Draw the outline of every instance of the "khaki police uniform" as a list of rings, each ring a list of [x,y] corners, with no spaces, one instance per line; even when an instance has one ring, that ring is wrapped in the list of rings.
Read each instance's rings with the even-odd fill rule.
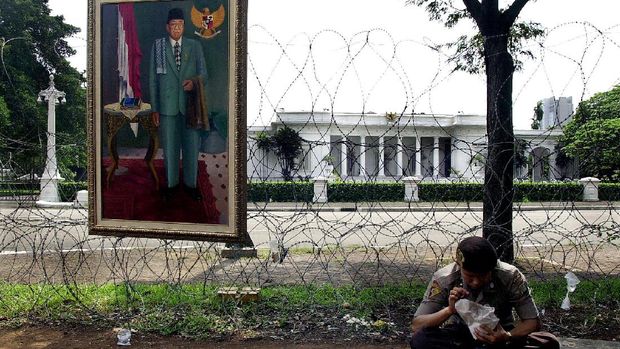
[[[504,329],[514,327],[514,320],[512,312],[513,307],[520,319],[535,319],[540,316],[533,300],[525,277],[516,267],[500,261],[492,272],[491,282],[480,291],[475,299],[471,292],[468,299],[477,303],[494,307],[496,316],[500,319],[500,323]],[[460,268],[455,262],[435,272],[423,299],[414,316],[434,313],[448,306],[449,293],[455,287],[462,287],[467,289],[462,280]],[[448,324],[455,323],[462,323],[461,318],[455,314],[447,322]]]
[[[494,307],[496,316],[498,317],[503,328],[508,331],[515,327],[513,313],[513,308],[521,320],[538,318],[539,314],[530,292],[526,278],[517,268],[504,262],[499,261],[492,273],[491,282],[475,295],[471,291],[468,299],[477,303]],[[411,343],[412,348],[472,348],[485,347],[474,340],[463,321],[458,314],[454,314],[438,329],[423,329],[415,333]],[[437,312],[448,306],[449,293],[455,287],[467,288],[462,279],[460,266],[456,263],[452,263],[435,272],[429,284],[424,297],[414,316],[430,314]],[[535,345],[531,346],[523,344],[523,345],[499,346],[509,348],[554,348],[557,346]],[[548,334],[554,340],[554,335]]]

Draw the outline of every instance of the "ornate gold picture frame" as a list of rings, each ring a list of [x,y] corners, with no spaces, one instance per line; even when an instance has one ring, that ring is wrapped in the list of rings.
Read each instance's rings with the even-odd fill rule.
[[[89,0],[88,66],[89,234],[230,242],[247,241],[246,218],[246,107],[247,0],[192,0],[170,1],[136,0]]]

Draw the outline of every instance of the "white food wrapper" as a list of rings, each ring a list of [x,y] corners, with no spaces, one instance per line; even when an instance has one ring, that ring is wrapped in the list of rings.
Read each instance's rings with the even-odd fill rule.
[[[564,310],[570,310],[571,305],[570,303],[569,294],[575,291],[577,286],[580,282],[580,281],[577,276],[573,273],[569,272],[565,275],[565,279],[567,280],[567,292],[565,297],[560,307]]]
[[[500,321],[494,313],[494,307],[487,306],[465,299],[461,299],[456,302],[455,307],[458,313],[468,327],[473,337],[475,338],[475,329],[483,325],[491,329],[495,329]]]

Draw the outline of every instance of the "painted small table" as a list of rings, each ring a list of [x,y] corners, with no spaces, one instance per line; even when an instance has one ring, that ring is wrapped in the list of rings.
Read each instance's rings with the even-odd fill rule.
[[[150,137],[148,149],[144,159],[151,172],[155,182],[155,189],[159,190],[159,180],[153,164],[153,159],[159,146],[158,132],[158,128],[153,122],[151,115],[152,110],[150,104],[142,102],[139,108],[121,108],[120,103],[112,103],[104,106],[104,114],[107,125],[107,146],[112,158],[112,163],[107,169],[106,183],[109,188],[111,179],[118,166],[119,160],[116,138],[117,134],[121,127],[128,123],[137,123],[143,127],[148,133]]]

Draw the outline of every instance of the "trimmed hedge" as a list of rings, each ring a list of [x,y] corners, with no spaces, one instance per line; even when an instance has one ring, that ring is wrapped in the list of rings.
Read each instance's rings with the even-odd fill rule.
[[[40,193],[40,183],[36,182],[23,182],[17,183],[5,182],[0,184],[0,196],[20,196],[27,195],[38,196]],[[87,182],[82,182],[62,181],[57,185],[61,202],[72,202],[76,197],[76,193],[81,190],[87,190]]]
[[[83,190],[87,190],[87,182],[82,181],[78,182],[68,181],[60,181],[58,189],[61,202],[73,202],[76,198],[77,192]]]
[[[0,197],[28,196],[38,196],[40,191],[39,182],[35,181],[7,181],[3,182],[0,182]]]
[[[328,183],[328,194],[329,202],[398,202],[404,200],[404,184],[392,182],[360,183],[342,182]],[[569,182],[546,183],[528,182],[515,183],[515,202],[532,201],[580,201],[582,197],[582,188],[580,184]],[[483,202],[483,183],[419,183],[419,201],[434,202]],[[307,183],[307,187],[302,187],[307,182],[256,182],[250,184],[248,201],[260,201],[293,202],[297,201],[308,202],[312,200],[313,188],[311,183]],[[620,193],[619,187],[617,193]]]
[[[248,202],[311,202],[314,194],[313,182],[306,182],[294,181],[286,182],[266,181],[264,182],[253,182],[248,184]]]
[[[479,183],[418,183],[420,201],[433,202],[473,202],[478,202],[483,200],[483,184]],[[404,194],[403,196],[399,201],[404,201]]]
[[[404,201],[405,189],[403,183],[357,183],[337,182],[335,183],[328,183],[327,193],[329,202],[375,202],[379,201],[383,202],[394,201]]]
[[[39,190],[40,185],[38,181],[6,181],[4,182],[0,182],[0,191],[23,190],[30,191],[35,190]]]
[[[371,201],[396,202],[404,200],[404,185],[400,183],[328,183],[328,197],[330,202],[360,202]],[[523,182],[515,184],[515,202],[532,201],[580,201],[582,194],[582,186],[576,183],[546,183]],[[420,201],[433,202],[483,202],[483,183],[419,183],[419,195]]]
[[[514,201],[516,202],[531,201],[549,201],[560,202],[581,201],[582,199],[583,188],[579,183],[567,182],[545,183],[543,182],[520,182],[515,184],[515,192]]]
[[[358,183],[345,182],[328,183],[328,194],[329,202],[398,202],[404,200],[404,184],[392,182]],[[313,198],[313,183],[297,181],[288,182],[270,181],[249,183],[248,192],[248,202],[311,202]],[[542,183],[534,182],[517,182],[515,186],[515,202],[532,201],[582,201],[582,190],[581,184],[570,182]],[[419,193],[420,201],[431,202],[481,202],[483,198],[483,183],[419,183]],[[2,182],[0,186],[0,196],[27,195],[39,195],[39,184],[30,182]],[[59,185],[59,193],[62,201],[67,202],[74,201],[77,191],[87,189],[87,182],[79,182],[61,181]],[[599,187],[599,197],[601,201],[620,201],[620,183],[601,183]]]
[[[600,183],[599,188],[599,199],[603,201],[620,201],[620,183]]]

